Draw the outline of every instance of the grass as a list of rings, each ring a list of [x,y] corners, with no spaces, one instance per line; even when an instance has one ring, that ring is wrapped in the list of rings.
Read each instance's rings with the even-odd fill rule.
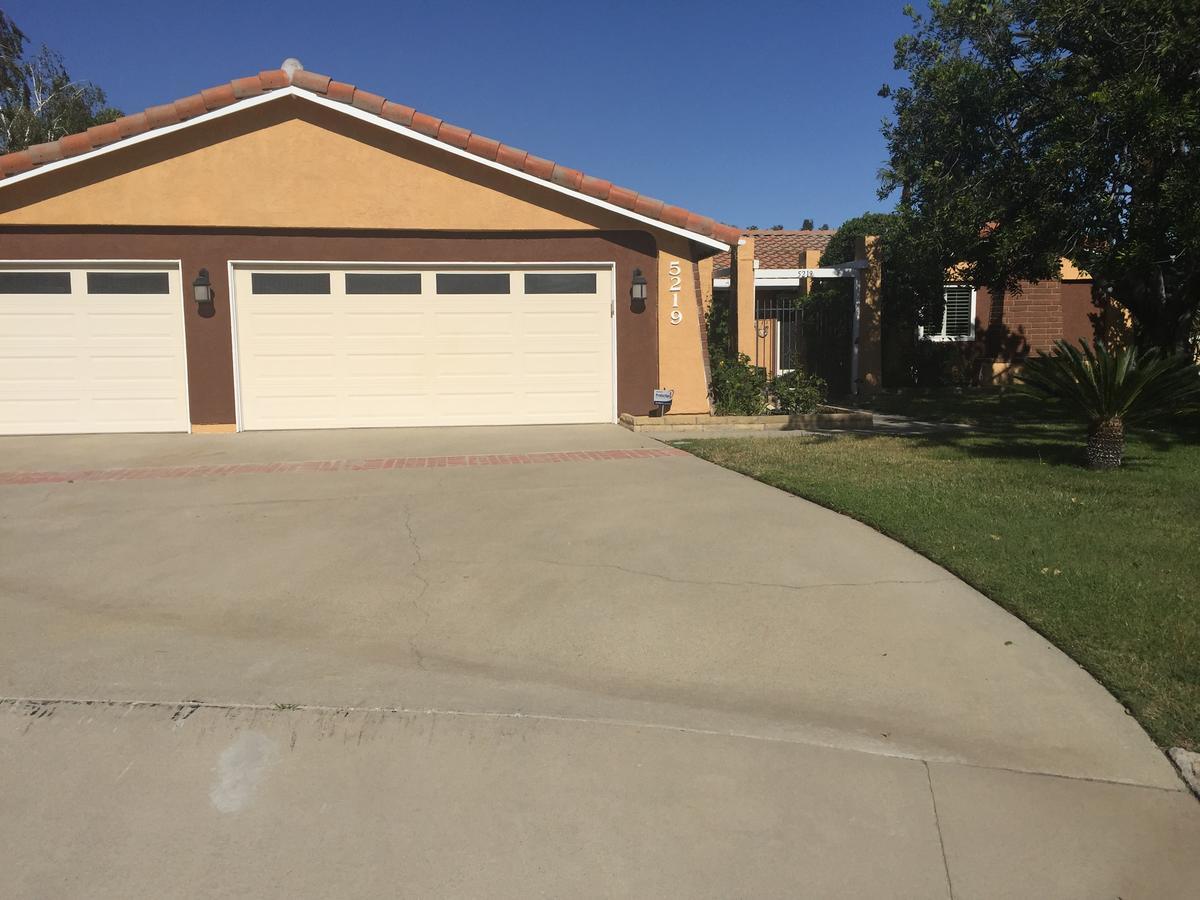
[[[851,405],[857,405],[877,413],[902,415],[926,422],[951,422],[990,427],[1051,422],[1062,425],[1068,421],[1067,415],[1057,402],[1040,399],[1012,388],[996,389],[961,388],[921,390],[885,391],[865,401],[849,401]]]
[[[1094,473],[1081,468],[1083,428],[1058,419],[1057,413],[1011,393],[890,399],[880,406],[929,420],[982,422],[981,429],[907,437],[859,435],[681,441],[676,443],[699,456],[861,520],[949,569],[1035,628],[1089,670],[1136,716],[1158,744],[1200,750],[1200,424],[1191,420],[1131,437],[1126,465],[1114,473]]]

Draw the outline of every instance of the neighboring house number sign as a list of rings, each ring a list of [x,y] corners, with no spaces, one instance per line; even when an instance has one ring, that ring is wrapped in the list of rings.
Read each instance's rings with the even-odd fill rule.
[[[669,265],[668,269],[670,281],[669,291],[671,295],[672,306],[670,314],[670,322],[674,325],[680,324],[684,317],[679,305],[679,294],[681,290],[681,263],[674,259]]]

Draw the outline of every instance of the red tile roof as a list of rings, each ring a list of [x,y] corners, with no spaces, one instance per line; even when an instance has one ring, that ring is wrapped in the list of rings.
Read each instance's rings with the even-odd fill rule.
[[[364,110],[474,155],[647,217],[729,244],[736,244],[741,230],[643,195],[514,148],[342,82],[301,68],[268,70],[213,87],[177,101],[145,110],[58,140],[0,156],[0,180],[52,162],[83,154],[128,138],[191,119],[250,97],[291,86]]]
[[[739,237],[753,237],[755,241],[755,258],[759,260],[759,268],[770,269],[800,268],[801,264],[801,253],[806,250],[824,251],[837,229],[825,230],[755,230],[742,232]],[[729,268],[731,264],[730,252],[723,252],[714,256],[714,273]]]

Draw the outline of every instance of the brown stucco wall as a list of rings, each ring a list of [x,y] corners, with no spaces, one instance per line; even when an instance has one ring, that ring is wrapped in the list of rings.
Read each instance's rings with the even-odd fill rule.
[[[0,227],[0,257],[11,259],[111,259],[182,260],[184,285],[189,286],[184,300],[191,414],[194,424],[233,423],[235,416],[227,262],[231,260],[266,260],[418,262],[461,261],[517,263],[530,262],[616,262],[617,390],[618,411],[642,416],[652,411],[652,391],[659,386],[658,315],[658,248],[654,235],[639,231],[547,232],[492,233],[238,229],[124,228],[64,229]],[[215,293],[212,315],[203,318],[190,297],[190,282],[201,267],[209,270]],[[643,269],[649,284],[646,306],[637,309],[630,303],[629,290],[634,267]]]
[[[1114,317],[1111,308],[1108,304],[1098,303],[1093,295],[1093,283],[1089,281],[1064,282],[1062,284],[1062,338],[1075,345],[1081,339],[1090,342],[1097,337],[1104,337],[1107,323]]]

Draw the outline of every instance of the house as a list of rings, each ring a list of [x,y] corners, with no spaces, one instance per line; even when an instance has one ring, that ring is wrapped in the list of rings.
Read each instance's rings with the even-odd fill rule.
[[[843,265],[822,267],[819,261],[836,230],[791,230],[743,231],[734,250],[714,256],[704,303],[723,305],[730,311],[731,337],[737,351],[774,376],[798,367],[823,376],[834,396],[875,390],[882,385],[881,337],[881,253],[878,238],[869,237],[856,240],[856,259]],[[812,291],[816,279],[835,278],[844,281],[845,290],[820,302],[798,302]],[[700,265],[707,274],[708,260]]]
[[[1028,355],[1049,351],[1058,339],[1074,344],[1099,338],[1110,338],[1124,327],[1124,317],[1114,303],[1098,296],[1091,276],[1063,259],[1060,278],[1037,283],[1023,282],[1016,292],[996,292],[957,282],[948,275],[940,323],[916,326],[916,345],[910,333],[889,333],[884,340],[892,342],[898,359],[914,356],[916,369],[911,377],[922,380],[921,360],[906,350],[925,346],[925,357],[932,359],[932,370],[924,380],[949,380],[985,384],[1008,381]]]
[[[652,411],[655,389],[673,389],[672,413],[709,412],[698,267],[738,242],[739,230],[470,131],[286,60],[283,65],[0,159],[0,434],[602,422]]]
[[[743,231],[736,252],[713,256],[709,302],[727,304],[735,312],[737,349],[774,376],[798,365],[827,379],[835,395],[877,386],[892,387],[949,380],[985,384],[1009,379],[1022,360],[1032,353],[1049,350],[1059,338],[1074,342],[1109,334],[1121,322],[1114,306],[1095,297],[1091,277],[1064,260],[1060,280],[1022,284],[1020,292],[996,293],[956,282],[948,274],[939,323],[932,325],[882,313],[879,287],[887,273],[880,270],[875,239],[861,240],[853,271],[820,266],[820,259],[835,231]],[[815,304],[797,302],[811,291],[815,275],[850,275],[866,272],[865,293],[858,305],[849,289]],[[855,327],[855,311],[868,316]]]

